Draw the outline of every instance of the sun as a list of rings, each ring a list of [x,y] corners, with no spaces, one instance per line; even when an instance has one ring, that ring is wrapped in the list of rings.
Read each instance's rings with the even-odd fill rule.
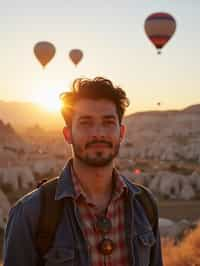
[[[55,98],[51,98],[49,97],[48,99],[44,99],[46,100],[39,104],[43,107],[43,108],[50,112],[58,112],[60,110],[61,106],[60,101]]]
[[[42,90],[44,91],[40,91],[40,93],[35,97],[34,98],[33,102],[34,102],[40,105],[45,111],[52,112],[59,112],[61,108],[61,103],[59,99],[59,92],[55,90]]]
[[[56,81],[58,80],[53,81],[49,79],[44,79],[44,80],[36,82],[33,84],[33,88],[32,92],[30,96],[31,97],[31,101],[39,105],[44,111],[49,112],[55,113],[60,112],[62,105],[61,107],[60,95],[61,93],[69,91],[69,87],[66,82],[67,81]]]
[[[50,95],[46,95],[43,99],[41,98],[38,102],[39,105],[44,109],[49,112],[58,112],[61,108],[61,104],[58,97],[54,97]]]

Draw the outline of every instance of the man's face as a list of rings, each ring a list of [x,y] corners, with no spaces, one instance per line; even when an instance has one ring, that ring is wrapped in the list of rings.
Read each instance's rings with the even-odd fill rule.
[[[120,144],[124,136],[124,126],[122,125],[120,126],[116,109],[115,104],[110,101],[102,99],[101,100],[81,99],[76,103],[74,113],[72,120],[72,124],[71,128],[65,127],[63,132],[66,139],[68,143],[72,144],[73,148],[74,156],[80,160],[87,165],[95,167],[101,167],[110,164],[117,155],[119,150]]]

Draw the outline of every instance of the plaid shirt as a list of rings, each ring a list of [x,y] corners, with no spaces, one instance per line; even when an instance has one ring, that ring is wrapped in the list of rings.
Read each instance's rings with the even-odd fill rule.
[[[102,234],[97,230],[95,230],[95,225],[97,217],[96,212],[96,207],[94,203],[90,202],[79,181],[72,167],[71,169],[75,192],[76,196],[76,200],[80,214],[82,222],[83,228],[83,232],[87,241],[89,245],[89,249],[91,257],[92,266],[125,266],[129,265],[128,260],[128,251],[125,236],[124,211],[124,193],[127,193],[127,186],[115,169],[113,172],[113,176],[115,183],[114,192],[113,190],[112,196],[107,209],[106,217],[110,219],[112,224],[112,228],[110,232],[105,237],[110,239],[115,243],[115,247],[111,255],[104,256],[99,252],[97,247],[100,242],[103,238]]]

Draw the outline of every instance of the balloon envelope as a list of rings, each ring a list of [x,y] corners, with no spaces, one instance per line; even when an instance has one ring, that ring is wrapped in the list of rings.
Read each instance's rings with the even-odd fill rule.
[[[53,44],[49,42],[43,41],[44,42],[39,42],[35,44],[34,49],[34,53],[36,57],[43,67],[45,67],[50,61],[54,56],[56,51],[56,49]]]
[[[170,40],[174,33],[176,29],[176,22],[175,20],[170,14],[166,13],[154,13],[150,15],[149,15],[145,21],[145,26],[144,24],[145,31],[148,37],[157,49],[159,50]]]
[[[140,175],[141,174],[141,170],[139,168],[135,168],[137,169],[134,169],[133,173],[137,175]]]
[[[83,56],[83,52],[79,49],[73,49],[69,52],[69,56],[72,61],[75,65],[79,65],[78,64],[81,60]]]

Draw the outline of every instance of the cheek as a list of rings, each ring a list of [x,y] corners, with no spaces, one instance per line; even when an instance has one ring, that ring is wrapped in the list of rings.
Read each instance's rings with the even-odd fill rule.
[[[114,131],[113,132],[111,135],[112,137],[115,141],[119,141],[121,137],[120,130],[116,130]]]
[[[83,133],[83,131],[76,127],[75,127],[73,128],[72,129],[72,138],[75,139],[80,139],[82,137]]]
[[[76,130],[72,130],[72,142],[76,145],[80,145],[78,146],[83,147],[85,144],[87,140],[87,139],[84,133],[81,131],[77,129]]]

